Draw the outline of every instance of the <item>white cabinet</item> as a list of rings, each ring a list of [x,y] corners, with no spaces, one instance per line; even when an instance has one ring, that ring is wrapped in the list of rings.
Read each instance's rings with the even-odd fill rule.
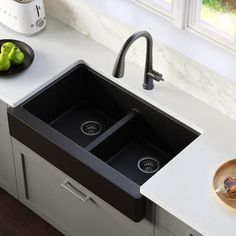
[[[17,197],[16,179],[15,176],[14,163],[12,149],[11,140],[9,132],[9,129],[7,115],[7,104],[6,104],[0,100],[0,187],[4,189],[11,194],[16,197]]]
[[[13,138],[13,147],[16,167],[16,171],[20,201],[26,205],[57,228],[66,235],[81,236],[148,236],[153,236],[154,225],[152,221],[152,232],[148,232],[142,222],[140,223],[135,223],[130,220],[80,184],[72,179],[38,155]]]
[[[170,235],[177,236],[202,236],[202,235],[172,215],[163,209],[158,206],[156,206],[155,229],[155,236],[172,236]]]
[[[155,228],[155,236],[176,236],[174,234],[168,231],[160,226],[156,227]]]

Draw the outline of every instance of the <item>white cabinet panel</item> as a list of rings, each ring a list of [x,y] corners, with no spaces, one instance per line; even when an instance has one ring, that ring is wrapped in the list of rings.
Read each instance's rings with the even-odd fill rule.
[[[155,230],[155,236],[176,236],[163,228],[159,226],[160,227],[156,227]]]
[[[18,184],[20,200],[21,201],[52,224],[66,235],[80,236],[122,236],[151,236],[153,235],[144,231],[138,224],[133,222],[77,182],[72,179],[19,142],[13,139],[14,153],[15,153],[16,169]]]
[[[163,228],[170,232],[171,233],[176,236],[202,236],[202,235],[184,223],[160,207],[156,206],[156,215],[155,230],[157,233],[159,228]],[[155,234],[155,236],[160,236],[157,234]]]
[[[11,140],[9,133],[8,121],[7,116],[7,106],[4,102],[0,101],[0,187],[4,189],[11,194],[16,197],[17,197],[17,192],[15,175],[14,164],[12,149]]]

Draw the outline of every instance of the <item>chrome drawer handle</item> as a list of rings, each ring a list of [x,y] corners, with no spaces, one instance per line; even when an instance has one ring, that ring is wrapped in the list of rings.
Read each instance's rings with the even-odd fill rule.
[[[82,201],[85,202],[89,200],[90,200],[91,196],[89,194],[87,195],[83,193],[83,192],[79,190],[70,183],[69,180],[65,180],[65,182],[61,184],[61,186],[73,194],[77,197]]]

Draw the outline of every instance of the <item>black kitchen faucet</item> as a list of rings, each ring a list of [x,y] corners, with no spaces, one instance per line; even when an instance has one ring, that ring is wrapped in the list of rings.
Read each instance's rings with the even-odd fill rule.
[[[113,76],[117,78],[120,78],[124,76],[125,61],[125,57],[128,50],[134,41],[141,37],[145,37],[147,42],[146,53],[146,57],[145,68],[144,77],[143,88],[149,90],[153,89],[154,85],[152,80],[160,81],[164,81],[161,74],[153,69],[153,42],[152,37],[150,33],[146,31],[141,31],[135,33],[128,38],[121,49],[114,66],[113,72]]]

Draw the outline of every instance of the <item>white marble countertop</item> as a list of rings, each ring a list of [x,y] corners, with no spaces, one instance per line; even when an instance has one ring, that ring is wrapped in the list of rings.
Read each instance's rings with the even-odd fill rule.
[[[112,77],[111,73],[116,54],[97,43],[83,36],[79,33],[57,21],[49,17],[46,30],[37,35],[30,37],[21,36],[4,27],[0,26],[0,39],[8,38],[21,40],[29,44],[35,52],[35,59],[32,65],[26,71],[11,77],[0,77],[0,99],[13,107],[18,105],[44,87],[81,60],[110,79],[164,111],[202,133],[199,137],[145,183],[141,187],[141,193],[163,208],[201,233],[209,236],[236,235],[236,226],[235,228],[236,214],[223,207],[215,198],[212,191],[212,178],[217,168],[226,161],[236,157],[236,121],[225,116],[208,106],[178,89],[166,81],[162,83],[155,83],[155,90],[149,91],[142,89],[143,69],[129,62],[126,65],[125,78],[119,80]]]

